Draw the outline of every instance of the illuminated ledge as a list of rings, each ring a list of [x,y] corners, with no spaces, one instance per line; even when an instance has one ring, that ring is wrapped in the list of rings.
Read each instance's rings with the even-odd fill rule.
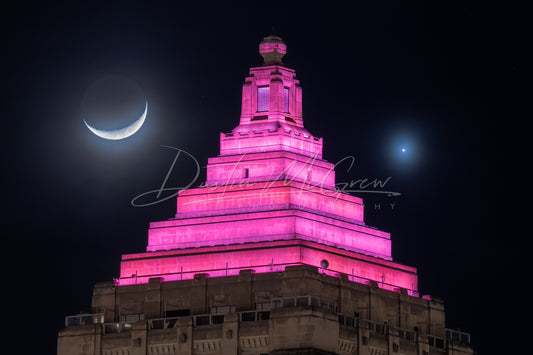
[[[362,205],[363,201],[360,197],[353,196],[347,193],[337,190],[319,185],[314,185],[304,182],[289,180],[276,180],[252,182],[248,181],[237,184],[232,180],[228,184],[212,186],[206,186],[179,191],[178,204],[178,208],[184,209],[187,205],[197,205],[200,201],[217,198],[217,194],[227,195],[232,193],[248,191],[253,192],[252,196],[259,197],[264,197],[277,196],[278,200],[273,202],[280,202],[281,197],[285,195],[292,197],[292,200],[308,194],[317,194],[321,196],[325,199],[329,198],[344,202]],[[283,188],[290,188],[295,190],[297,194],[292,196],[279,192]],[[187,197],[191,198],[192,196],[196,196],[194,200],[186,200]]]
[[[371,226],[368,226],[361,220],[349,218],[326,212],[322,210],[318,210],[295,204],[289,203],[282,204],[259,206],[243,207],[229,208],[217,210],[208,210],[195,212],[181,213],[177,213],[174,219],[177,220],[189,218],[210,217],[215,216],[237,214],[243,213],[260,212],[294,209],[312,213],[335,219],[337,219],[345,222],[357,224],[368,228],[377,229]]]
[[[315,137],[300,127],[296,127],[280,126],[276,129],[273,129],[267,126],[254,128],[252,123],[250,124],[250,128],[245,131],[243,130],[232,133],[221,133],[221,138],[225,140],[229,140],[242,137],[258,137],[264,136],[279,135],[281,134],[288,137],[297,137],[303,139],[315,141],[321,146],[323,139],[319,137]],[[242,125],[235,129],[237,130],[241,127],[246,127]],[[284,115],[284,113],[280,112],[280,115]],[[266,123],[270,125],[270,122]]]
[[[221,133],[220,142],[220,156],[229,155],[273,151],[290,151],[307,156],[315,156],[322,159],[322,138],[317,138],[309,134],[299,132],[295,132],[280,126],[276,131],[267,130],[254,132],[242,133],[242,132],[227,134]]]
[[[304,181],[309,184],[323,187],[328,190],[335,190],[335,178],[334,165],[315,156],[306,156],[292,152],[284,151],[274,151],[270,152],[250,153],[243,154],[222,156],[215,158],[210,158],[207,167],[206,178],[207,176],[206,186],[221,185],[227,185],[244,178],[253,179],[262,178],[267,181],[272,181],[279,180],[283,176],[288,182],[294,179]]]
[[[244,154],[228,155],[224,155],[216,157],[212,157],[208,158],[208,164],[212,164],[233,163],[237,161],[242,162],[252,161],[260,159],[261,160],[267,160],[275,158],[286,158],[292,160],[305,162],[310,164],[310,166],[316,166],[331,170],[333,174],[333,164],[323,159],[316,157],[310,157],[306,155],[303,155],[297,152],[285,151],[269,151],[267,152],[261,152]]]
[[[417,279],[416,268],[381,259],[304,240],[279,240],[270,242],[259,242],[244,244],[150,252],[122,256],[120,277],[117,282],[118,285],[129,285],[137,283],[148,283],[150,278],[160,277],[165,281],[171,281],[193,279],[195,274],[205,273],[212,277],[237,275],[240,270],[251,269],[257,273],[284,271],[286,266],[295,265],[308,265],[318,267],[322,266],[324,259],[328,264],[326,273],[334,275],[344,274],[349,275],[355,281],[363,283],[373,281],[380,283],[382,288],[391,289],[398,287],[417,291]]]
[[[164,249],[173,249],[252,242],[259,242],[280,239],[293,239],[297,237],[341,248],[372,255],[386,259],[391,259],[391,247],[390,234],[358,224],[350,223],[305,211],[293,209],[261,212],[251,212],[228,215],[172,220],[155,228],[152,224],[149,231],[147,251],[154,251]]]
[[[289,234],[271,235],[267,235],[259,237],[239,238],[234,238],[225,242],[227,243],[217,242],[207,242],[203,244],[197,242],[173,244],[159,245],[156,247],[147,247],[148,252],[167,250],[191,249],[205,247],[222,246],[242,244],[248,244],[260,242],[281,241],[301,240],[308,241],[349,251],[385,260],[392,260],[392,257],[383,254],[373,253],[367,250],[350,247],[323,239],[316,238],[294,233]]]
[[[233,214],[238,208],[238,212],[253,212],[269,210],[274,210],[273,206],[286,206],[293,205],[309,212],[319,211],[322,215],[341,220],[350,221],[361,224],[364,218],[364,210],[362,199],[335,190],[331,190],[295,181],[265,181],[261,182],[247,182],[243,184],[197,188],[181,191],[177,200],[177,209],[176,218],[183,218],[220,215],[227,213]],[[155,228],[176,225],[175,219],[150,223],[150,228]]]

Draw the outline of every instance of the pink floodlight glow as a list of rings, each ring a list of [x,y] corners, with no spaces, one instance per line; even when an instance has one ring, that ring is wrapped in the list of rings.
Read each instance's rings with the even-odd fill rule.
[[[257,153],[247,153],[240,155],[223,156],[221,157],[210,159],[207,168],[207,186],[220,185],[227,185],[233,183],[256,181],[294,180],[304,182],[308,184],[315,185],[331,190],[335,190],[335,174],[333,168],[333,164],[322,160],[315,156],[303,156],[294,152],[278,151],[273,152]]]
[[[286,54],[286,45],[282,43],[261,43],[259,47],[259,52],[262,53],[277,52],[282,54]]]
[[[321,260],[327,260],[329,264],[327,271],[330,275],[337,275],[344,274],[349,275],[352,281],[364,283],[371,281],[380,282],[383,288],[393,289],[398,287],[416,291],[417,287],[416,269],[372,257],[340,250],[317,243],[293,240],[257,243],[250,245],[235,245],[172,251],[125,255],[121,264],[121,274],[118,283],[122,285],[148,282],[150,278],[161,277],[166,281],[184,280],[191,279],[198,273],[206,273],[211,277],[237,275],[240,270],[253,269],[255,273],[283,271],[286,266],[295,265],[309,265],[319,267]]]
[[[164,281],[192,280],[197,274],[205,274],[209,277],[237,276],[241,270],[251,270],[255,273],[279,272],[292,265],[308,265],[317,267],[320,273],[393,291],[406,290],[409,295],[417,295],[418,281],[416,268],[392,262],[390,234],[368,226],[364,222],[364,206],[361,198],[336,190],[334,165],[322,159],[323,138],[315,137],[304,128],[302,113],[302,90],[293,70],[282,66],[281,58],[287,47],[278,37],[268,36],[259,47],[265,61],[264,66],[252,68],[243,86],[240,123],[231,132],[220,135],[220,155],[209,159],[207,167],[207,179],[204,186],[178,192],[176,218],[150,223],[147,250],[143,253],[123,255],[117,286],[148,283],[151,278],[160,278]]]
[[[250,76],[246,78],[243,86],[240,124],[237,128],[238,131],[250,124],[255,125],[259,123],[268,124],[277,123],[278,125],[282,124],[296,129],[303,128],[302,107],[302,90],[293,70],[280,65],[267,65],[259,67],[250,68]],[[268,105],[262,100],[266,98],[263,91],[268,88],[269,95]],[[267,57],[280,59],[284,55],[267,55]],[[232,133],[237,132],[234,129]]]
[[[296,153],[301,155],[322,158],[322,139],[317,138],[303,133],[295,133],[291,131],[286,131],[281,127],[275,131],[251,131],[247,133],[238,133],[230,135],[225,134],[221,135],[220,149],[221,155],[237,155],[249,153],[254,153],[276,151],[287,151]]]
[[[364,212],[362,200],[338,191],[326,190],[316,186],[312,186],[299,182],[287,182],[283,181],[273,182],[263,182],[236,184],[187,190],[180,194],[177,200],[177,218],[211,216],[219,214],[234,213],[239,212],[243,213],[291,208],[288,204],[295,208],[359,224],[363,224],[363,216]],[[171,227],[172,222],[163,224]]]
[[[331,245],[387,259],[391,258],[390,235],[351,220],[340,219],[333,213],[324,213],[318,209],[312,210],[301,205],[290,203],[291,194],[285,193],[282,188],[278,195],[271,196],[276,203],[261,201],[260,195],[255,206],[252,204],[247,207],[236,207],[228,213],[210,216],[199,213],[188,218],[173,219],[163,223],[152,223],[149,232],[148,245],[147,250],[151,251],[240,243],[246,243],[277,239],[301,239],[321,242],[327,245]],[[244,196],[241,203],[236,193],[229,193],[231,203],[237,202],[237,206],[244,206],[256,197]],[[306,200],[296,190],[295,203],[312,203],[318,196],[313,196]],[[198,204],[210,212],[208,203]],[[332,199],[330,206],[341,201]],[[359,209],[362,213],[362,206],[355,205]],[[204,198],[201,194],[196,198]],[[226,204],[225,207],[236,206]],[[256,206],[263,206],[262,210]]]

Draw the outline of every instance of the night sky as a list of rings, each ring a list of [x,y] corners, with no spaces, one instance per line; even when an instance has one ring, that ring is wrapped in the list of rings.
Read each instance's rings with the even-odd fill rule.
[[[175,155],[161,144],[188,150],[205,167],[207,158],[218,155],[220,132],[230,132],[239,121],[241,88],[250,67],[262,64],[258,43],[274,30],[288,44],[284,64],[295,70],[303,88],[304,125],[313,135],[324,138],[324,158],[334,163],[347,156],[356,156],[352,169],[339,165],[336,182],[390,177],[385,189],[402,193],[394,197],[373,193],[355,193],[366,201],[366,223],[391,233],[395,260],[418,268],[420,292],[444,299],[448,326],[470,332],[476,349],[483,353],[520,353],[531,325],[519,325],[530,317],[531,303],[524,286],[529,283],[531,266],[527,262],[531,232],[518,230],[519,216],[531,211],[526,193],[531,190],[527,169],[531,165],[529,131],[531,91],[531,17],[525,9],[467,2],[454,3],[356,2],[349,6],[327,1],[317,3],[249,2],[237,7],[226,3],[91,2],[84,5],[25,3],[4,12],[2,23],[2,176],[3,198],[1,218],[4,247],[4,289],[6,314],[3,322],[24,354],[56,354],[57,333],[67,316],[89,311],[93,284],[118,277],[121,254],[142,252],[146,248],[148,223],[173,217],[176,199],[145,207],[132,207],[131,200],[140,193],[159,188]],[[87,90],[96,80],[113,74],[126,77],[140,86],[149,106],[146,122],[137,134],[122,141],[106,141],[92,134],[83,124],[82,103]],[[196,174],[192,160],[179,159],[167,185],[184,187]],[[195,186],[206,180],[203,168]]]

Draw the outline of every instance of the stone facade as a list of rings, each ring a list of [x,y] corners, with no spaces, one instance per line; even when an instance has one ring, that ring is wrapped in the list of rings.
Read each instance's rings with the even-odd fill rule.
[[[376,283],[368,285],[350,281],[348,275],[329,276],[310,266],[288,266],[284,272],[254,274],[251,270],[242,270],[238,276],[210,278],[198,273],[193,280],[162,282],[157,277],[144,284],[115,287],[113,283],[98,283],[94,289],[92,305],[93,315],[103,315],[102,323],[70,326],[59,332],[58,354],[146,355],[165,354],[335,354],[473,354],[464,333],[453,336],[464,338],[455,341],[446,338],[444,307],[442,302],[426,297],[413,297],[400,290],[396,292],[380,289]],[[68,320],[75,321],[82,318],[73,316]]]

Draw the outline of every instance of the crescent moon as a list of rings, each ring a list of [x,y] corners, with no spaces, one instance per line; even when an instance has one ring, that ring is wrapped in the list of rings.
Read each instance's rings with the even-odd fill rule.
[[[147,101],[146,102],[145,110],[138,120],[127,126],[123,128],[114,130],[103,130],[95,128],[89,125],[84,118],[84,123],[91,132],[100,137],[105,139],[112,140],[118,140],[126,138],[136,133],[140,129],[144,122],[147,114],[147,110],[148,106]]]

